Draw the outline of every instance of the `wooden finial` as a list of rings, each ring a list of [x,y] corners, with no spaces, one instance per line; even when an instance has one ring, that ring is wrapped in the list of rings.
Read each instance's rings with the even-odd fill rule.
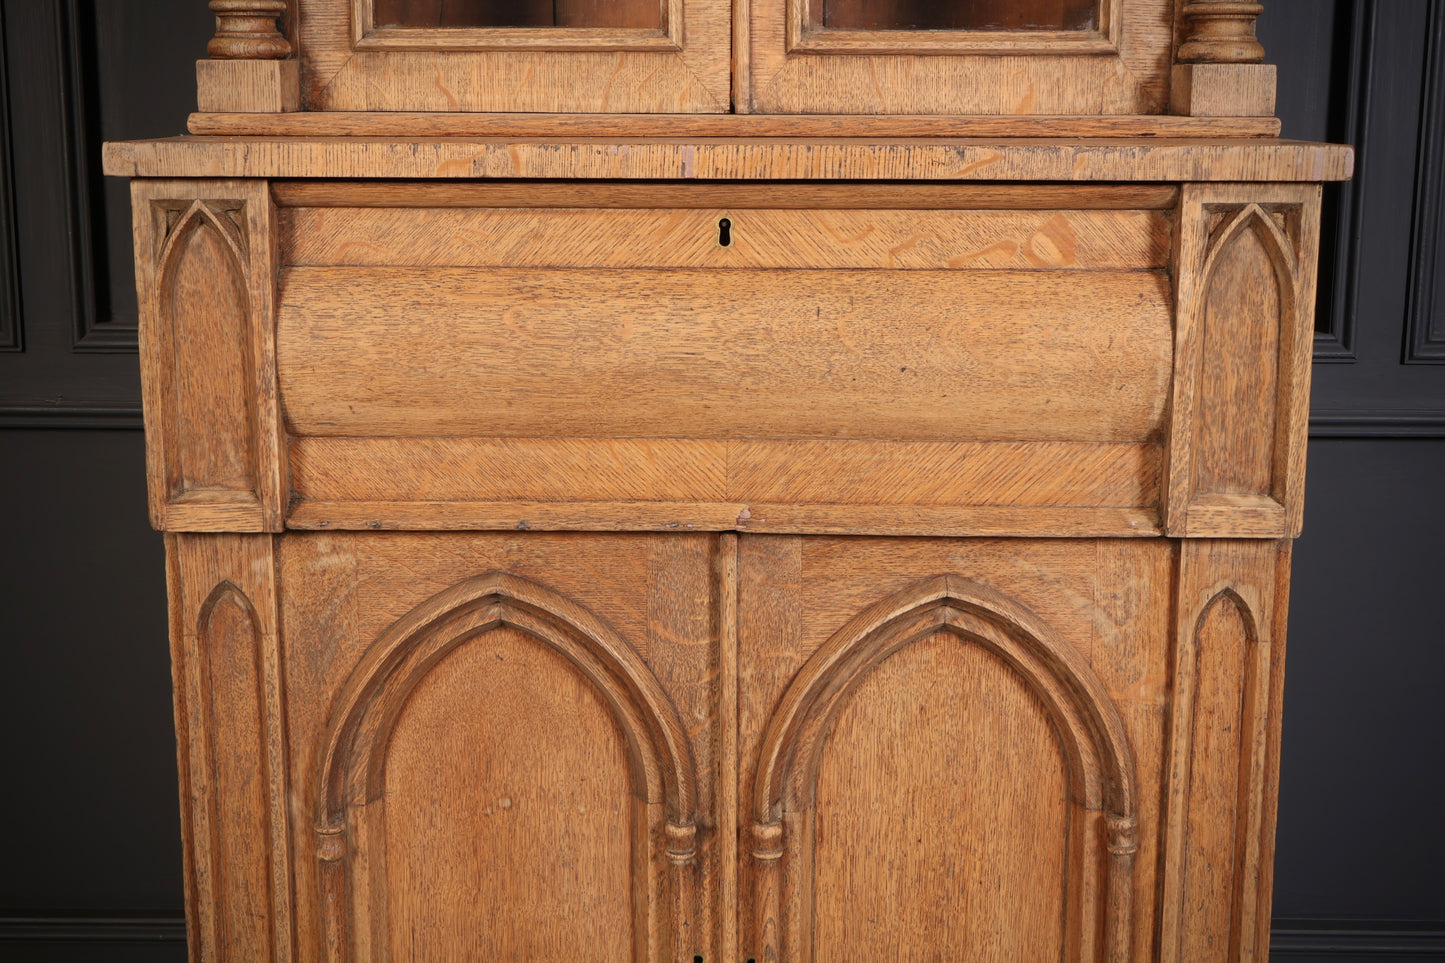
[[[206,48],[211,58],[221,60],[283,60],[290,56],[293,48],[277,27],[277,18],[285,14],[287,7],[286,0],[210,0],[209,7],[217,18],[217,32]]]
[[[1263,11],[1263,3],[1237,0],[1190,0],[1183,5],[1183,14],[1190,24],[1190,32],[1180,47],[1176,58],[1179,63],[1258,63],[1264,60],[1265,50],[1256,38],[1256,19]]]

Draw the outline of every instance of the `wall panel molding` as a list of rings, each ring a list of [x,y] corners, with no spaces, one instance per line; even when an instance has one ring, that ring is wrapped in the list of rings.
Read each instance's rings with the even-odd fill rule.
[[[1393,438],[1445,438],[1445,411],[1425,409],[1416,410],[1386,409],[1344,409],[1340,410],[1319,410],[1311,413],[1309,433],[1312,438],[1388,439]]]
[[[1364,168],[1369,152],[1358,148],[1354,179],[1325,188],[1324,233],[1333,245],[1323,256],[1330,269],[1321,271],[1313,358],[1316,362],[1355,363],[1355,334],[1358,312],[1358,284],[1365,192]],[[1346,87],[1337,117],[1332,117],[1330,138],[1358,146],[1369,127],[1373,97],[1373,77],[1378,0],[1358,0],[1348,5],[1349,44]]]
[[[1445,0],[1432,0],[1429,8],[1420,115],[1420,130],[1416,168],[1415,203],[1412,221],[1410,267],[1403,362],[1407,364],[1445,364],[1445,271],[1439,263],[1445,255]]]
[[[99,107],[93,86],[96,52],[90,43],[95,25],[93,11],[88,11],[82,0],[64,0],[56,5],[58,51],[56,61],[63,114],[62,147],[65,162],[67,217],[70,228],[74,331],[73,350],[77,352],[132,353],[137,351],[138,318],[111,318],[102,290],[107,261],[96,229],[102,178],[99,168]]]

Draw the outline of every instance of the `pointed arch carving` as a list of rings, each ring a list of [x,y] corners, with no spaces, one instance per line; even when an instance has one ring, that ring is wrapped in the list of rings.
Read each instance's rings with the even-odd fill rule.
[[[1205,600],[1192,616],[1185,614],[1176,659],[1178,717],[1172,722],[1172,759],[1166,834],[1166,865],[1176,868],[1162,889],[1161,928],[1162,953],[1177,959],[1202,942],[1227,949],[1229,958],[1250,958],[1257,935],[1251,926],[1259,896],[1256,887],[1244,884],[1232,888],[1228,899],[1216,899],[1219,878],[1250,879],[1252,866],[1258,866],[1268,737],[1270,642],[1258,588],[1228,582],[1211,585],[1197,597]]]
[[[1110,960],[1127,958],[1131,944],[1133,861],[1138,843],[1134,761],[1122,720],[1102,684],[1083,657],[1038,616],[992,589],[956,575],[937,575],[873,604],[844,625],[812,656],[787,689],[764,734],[759,754],[753,801],[757,956],[810,963],[811,887],[798,893],[797,873],[786,870],[788,861],[809,862],[798,827],[814,807],[818,768],[832,722],[872,670],[897,651],[943,631],[980,646],[1010,666],[1041,701],[1054,722],[1066,757],[1073,805],[1091,818],[1072,821],[1070,848],[1083,856],[1073,861],[1083,878],[1071,885],[1067,932],[1078,933],[1077,959],[1092,959],[1101,927]],[[784,913],[784,905],[800,904],[794,912]]]
[[[1175,536],[1280,537],[1300,529],[1312,334],[1311,317],[1315,284],[1313,264],[1318,245],[1317,187],[1283,184],[1267,190],[1245,185],[1194,185],[1184,190],[1176,250],[1177,348],[1170,422],[1165,514],[1166,532]]]
[[[1275,267],[1282,290],[1292,290],[1298,267],[1294,246],[1279,219],[1259,203],[1250,203],[1223,217],[1212,233],[1202,274],[1204,282],[1199,289],[1204,297],[1208,296],[1209,287],[1221,255],[1246,231],[1253,231],[1260,238]]]
[[[151,336],[164,352],[159,372],[169,422],[176,427],[165,434],[167,493],[169,500],[216,497],[215,492],[246,493],[254,503],[258,484],[257,409],[250,320],[252,309],[244,233],[232,215],[245,207],[240,201],[157,202],[157,218],[163,231],[158,255],[156,292],[160,337]]]
[[[393,624],[372,644],[343,687],[324,734],[315,822],[326,942],[336,959],[341,945],[370,946],[371,959],[385,959],[385,894],[371,892],[378,866],[384,865],[384,840],[375,811],[381,809],[388,742],[410,694],[433,667],[459,645],[506,626],[560,653],[592,684],[612,714],[624,737],[633,790],[639,812],[633,846],[650,863],[646,878],[636,878],[633,900],[636,913],[646,918],[659,894],[671,891],[672,919],[640,926],[635,937],[649,944],[643,959],[661,961],[670,933],[689,926],[691,876],[697,848],[697,778],[687,733],[676,710],[641,657],[614,629],[584,606],[536,582],[504,572],[492,572],[463,581],[426,600]],[[361,850],[368,869],[348,873],[348,858]],[[373,938],[352,943],[347,934],[357,926],[369,930]],[[654,859],[654,840],[665,840],[665,860]]]

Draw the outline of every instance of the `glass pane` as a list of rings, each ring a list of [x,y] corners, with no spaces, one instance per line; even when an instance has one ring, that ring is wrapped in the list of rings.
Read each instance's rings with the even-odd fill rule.
[[[375,26],[408,28],[551,27],[662,28],[662,8],[660,0],[374,0]]]
[[[997,31],[1040,30],[1053,31],[1086,31],[1098,28],[1100,0],[906,0],[821,0],[822,26],[830,28],[868,30],[952,30]]]

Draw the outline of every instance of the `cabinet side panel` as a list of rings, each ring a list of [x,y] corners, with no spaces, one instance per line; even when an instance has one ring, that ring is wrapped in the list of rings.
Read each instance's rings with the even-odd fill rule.
[[[1191,540],[1181,546],[1174,653],[1175,703],[1171,723],[1166,846],[1161,903],[1161,958],[1168,960],[1262,960],[1259,916],[1269,908],[1261,893],[1271,874],[1265,863],[1272,840],[1273,768],[1278,721],[1279,658],[1272,652],[1278,570],[1283,549],[1280,542]]]
[[[200,959],[291,960],[290,858],[285,774],[284,703],[279,675],[280,645],[275,608],[274,568],[270,536],[176,536],[169,542],[181,639],[177,677],[184,686],[184,728],[180,741],[185,748],[190,879],[188,887]]]

